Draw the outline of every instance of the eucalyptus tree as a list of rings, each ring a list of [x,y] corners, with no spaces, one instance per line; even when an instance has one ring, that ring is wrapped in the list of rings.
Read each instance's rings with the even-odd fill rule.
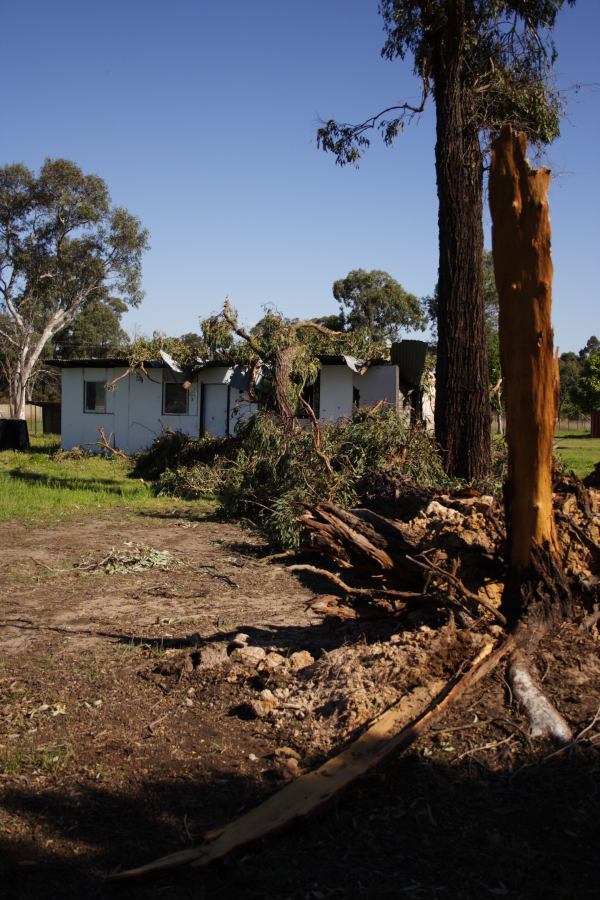
[[[97,175],[85,175],[75,163],[62,159],[48,160],[43,165],[38,176],[21,163],[0,167],[0,346],[9,362],[8,387],[11,414],[16,418],[24,418],[28,387],[44,349],[56,334],[70,324],[86,306],[116,298],[133,307],[141,302],[141,258],[148,245],[148,233],[136,218],[125,209],[111,206],[107,184]]]
[[[429,98],[434,99],[436,115],[435,167],[437,176],[439,249],[435,427],[437,439],[444,452],[448,473],[470,479],[486,474],[490,465],[490,412],[482,272],[484,163],[490,140],[507,121],[526,133],[534,143],[547,144],[558,135],[561,106],[559,94],[550,80],[556,53],[551,34],[559,11],[566,3],[573,6],[574,0],[381,0],[380,7],[386,38],[381,54],[388,60],[402,59],[411,54],[422,89],[420,103],[393,105],[357,124],[325,122],[318,132],[319,146],[334,154],[339,165],[356,164],[370,143],[370,133],[378,129],[387,144],[391,144],[407,122],[423,111]]]
[[[394,278],[384,271],[358,269],[351,271],[345,278],[334,281],[333,294],[339,305],[342,322],[349,331],[362,327],[373,340],[396,340],[403,329],[423,330],[427,320],[417,297],[407,292]]]

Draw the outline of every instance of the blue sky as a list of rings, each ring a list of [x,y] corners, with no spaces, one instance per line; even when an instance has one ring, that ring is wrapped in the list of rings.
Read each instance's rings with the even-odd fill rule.
[[[433,153],[434,123],[432,107],[387,149],[375,138],[359,169],[341,169],[315,146],[318,117],[356,121],[390,104],[419,96],[410,61],[392,64],[379,58],[382,34],[376,0],[306,0],[301,4],[275,0],[214,2],[185,0],[85,3],[80,0],[25,1],[6,5],[3,14],[2,84],[6,85],[0,161],[22,161],[36,170],[46,157],[66,157],[107,180],[114,201],[138,215],[151,232],[151,249],[144,261],[145,302],[125,317],[128,331],[179,333],[198,329],[198,319],[218,309],[228,293],[245,321],[256,321],[264,304],[272,304],[290,316],[313,316],[337,311],[330,285],[355,267],[385,269],[417,296],[432,292],[437,274],[437,207]],[[556,341],[561,350],[579,349],[591,333],[600,334],[600,275],[598,147],[600,143],[600,65],[597,54],[600,19],[599,0],[578,0],[577,6],[562,13],[555,35],[560,57],[555,70],[559,86],[566,88],[579,81],[594,86],[569,95],[562,137],[549,149],[548,161],[556,175],[551,196],[555,271],[554,310]]]

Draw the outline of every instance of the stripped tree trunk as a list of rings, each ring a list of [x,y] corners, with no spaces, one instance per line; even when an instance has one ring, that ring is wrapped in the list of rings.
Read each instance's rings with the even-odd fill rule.
[[[499,301],[500,347],[506,409],[506,436],[508,447],[508,477],[505,490],[509,567],[502,608],[512,626],[520,649],[511,658],[509,670],[514,690],[530,716],[533,734],[551,736],[560,741],[569,740],[569,729],[535,686],[526,668],[526,659],[547,629],[558,624],[569,609],[570,591],[561,566],[552,506],[552,451],[559,386],[551,320],[552,274],[548,193],[550,170],[530,168],[526,155],[527,142],[525,134],[516,132],[507,124],[493,145],[490,184],[493,256]]]

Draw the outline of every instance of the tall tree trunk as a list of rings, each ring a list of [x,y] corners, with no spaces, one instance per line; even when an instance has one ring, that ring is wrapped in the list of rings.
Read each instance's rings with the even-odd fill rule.
[[[534,736],[549,736],[561,743],[569,742],[571,730],[534,683],[527,668],[527,660],[546,630],[560,623],[570,603],[569,584],[562,570],[552,505],[552,450],[559,389],[558,366],[554,352],[551,319],[552,273],[549,208],[547,196],[550,177],[549,169],[532,170],[526,158],[527,137],[506,125],[493,146],[490,185],[490,200],[495,277],[499,298],[499,335],[506,410],[506,432],[508,448],[508,477],[505,489],[507,532],[509,547],[509,570],[503,598],[503,611],[513,627],[519,650],[510,658],[509,677],[514,693],[528,712]]]
[[[22,357],[16,363],[10,379],[9,392],[9,399],[10,413],[12,418],[25,420],[26,416],[26,396],[27,380],[25,376],[25,364]]]
[[[483,227],[483,159],[477,130],[469,114],[468,93],[464,88],[462,76],[462,22],[464,18],[464,2],[458,1],[449,5],[449,21],[434,52],[433,69],[437,135],[435,154],[439,212],[438,343],[436,375],[435,436],[444,453],[446,469],[449,474],[471,480],[488,474],[491,462],[491,423],[484,307],[482,285]]]

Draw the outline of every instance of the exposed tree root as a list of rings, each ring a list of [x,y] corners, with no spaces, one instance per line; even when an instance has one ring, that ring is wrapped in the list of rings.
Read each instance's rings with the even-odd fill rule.
[[[514,698],[522,708],[530,723],[530,735],[534,738],[549,738],[559,745],[570,743],[573,739],[572,731],[564,719],[533,680],[522,652],[517,650],[511,654],[508,664],[507,673],[508,679]]]
[[[373,586],[368,588],[351,586],[344,582],[337,574],[325,569],[319,568],[309,564],[295,564],[288,567],[288,570],[293,572],[300,571],[308,572],[329,579],[347,593],[367,597],[382,596],[407,600],[422,599],[422,592],[402,591]]]

